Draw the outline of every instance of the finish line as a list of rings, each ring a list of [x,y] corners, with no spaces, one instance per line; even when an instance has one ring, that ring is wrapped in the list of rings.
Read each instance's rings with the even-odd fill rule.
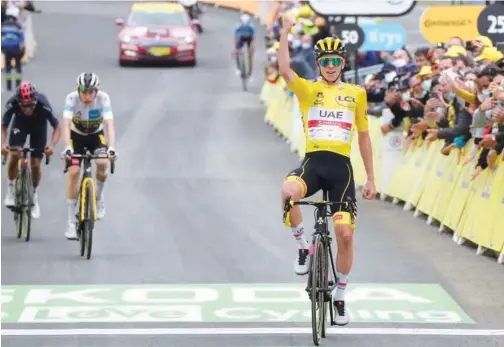
[[[79,335],[90,336],[113,335],[204,335],[303,335],[312,334],[311,328],[272,328],[267,328],[167,328],[123,329],[124,328],[110,329],[2,329],[1,336],[74,336]],[[484,329],[441,329],[387,328],[327,328],[327,335],[419,335],[442,336],[504,336],[504,329],[496,329],[492,330]]]

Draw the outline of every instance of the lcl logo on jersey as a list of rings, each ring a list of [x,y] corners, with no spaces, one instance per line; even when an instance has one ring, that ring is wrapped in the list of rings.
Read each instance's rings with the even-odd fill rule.
[[[348,104],[352,104],[351,103],[355,104],[356,102],[354,97],[348,96],[344,96],[338,95],[335,100],[339,105],[344,107],[348,107]]]

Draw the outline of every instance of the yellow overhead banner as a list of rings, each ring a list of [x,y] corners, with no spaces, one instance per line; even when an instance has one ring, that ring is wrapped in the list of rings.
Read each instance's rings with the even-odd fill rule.
[[[480,35],[477,26],[477,20],[479,15],[486,6],[435,6],[427,8],[422,15],[420,19],[420,30],[425,39],[430,43],[445,42],[451,37],[456,36],[460,37],[465,41],[474,40]]]

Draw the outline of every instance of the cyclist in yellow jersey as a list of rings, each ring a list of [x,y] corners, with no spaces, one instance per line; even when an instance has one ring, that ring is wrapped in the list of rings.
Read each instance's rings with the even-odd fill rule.
[[[332,298],[336,314],[335,321],[337,325],[346,325],[349,321],[348,312],[345,308],[344,294],[353,260],[353,236],[356,216],[355,187],[350,159],[350,148],[355,129],[357,128],[360,151],[367,175],[367,182],[363,190],[363,197],[370,200],[375,198],[376,192],[374,181],[371,143],[368,131],[367,108],[367,98],[365,90],[358,86],[340,82],[340,78],[345,62],[346,50],[342,41],[335,37],[329,37],[319,40],[314,47],[321,80],[314,83],[301,78],[290,68],[290,60],[288,46],[288,35],[294,23],[290,18],[284,17],[278,53],[279,72],[286,82],[288,87],[298,99],[302,115],[306,142],[306,155],[300,167],[294,170],[287,176],[282,185],[282,205],[288,195],[295,201],[310,196],[322,189],[327,189],[331,201],[350,201],[353,208],[346,210],[336,207],[332,210],[337,246],[336,270],[338,279],[336,288],[332,294]],[[309,256],[307,239],[304,232],[300,208],[296,206],[290,211],[289,222],[294,236],[297,241],[299,249],[294,271],[300,276],[308,273]]]

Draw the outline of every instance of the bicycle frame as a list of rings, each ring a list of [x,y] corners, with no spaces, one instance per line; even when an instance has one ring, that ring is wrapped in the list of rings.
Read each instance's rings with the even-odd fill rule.
[[[81,158],[83,163],[83,173],[79,187],[79,194],[78,194],[80,202],[79,211],[79,222],[83,222],[85,219],[85,210],[88,198],[86,194],[85,188],[87,184],[91,184],[92,190],[93,214],[93,220],[96,221],[97,219],[96,212],[97,214],[96,197],[96,190],[93,178],[92,177],[92,168],[91,161],[94,159],[109,159],[111,163],[110,171],[113,175],[115,168],[115,164],[114,159],[105,154],[91,154],[86,147],[84,151],[85,154],[81,155],[77,154],[73,154],[71,158]],[[67,161],[64,172],[65,174],[68,170],[69,166],[69,162]]]
[[[312,268],[317,236],[319,236],[324,249],[326,249],[329,255],[329,260],[332,272],[333,278],[336,282],[328,281],[328,288],[317,289],[317,292],[324,292],[324,301],[331,301],[331,291],[333,290],[337,280],[334,258],[331,247],[332,243],[332,237],[329,231],[327,220],[331,215],[329,208],[333,206],[341,206],[352,212],[353,207],[348,201],[340,202],[334,202],[328,201],[328,192],[324,190],[323,193],[323,200],[303,201],[292,201],[290,196],[286,198],[284,209],[284,222],[287,220],[290,209],[295,206],[300,205],[309,205],[315,207],[315,223],[314,227],[315,231],[313,235],[309,250],[310,255],[309,270],[306,290],[309,296],[312,288],[311,278],[312,280]],[[332,304],[330,306],[331,325],[335,325]],[[310,299],[315,299],[310,297]]]
[[[334,259],[331,244],[332,246],[332,237],[329,231],[327,220],[332,215],[330,211],[328,211],[328,207],[334,204],[343,205],[346,203],[334,203],[328,202],[327,192],[323,191],[323,201],[313,201],[310,205],[314,205],[316,208],[315,214],[316,222],[314,227],[315,231],[312,236],[312,242],[309,249],[310,258],[309,269],[312,270],[313,255],[315,251],[315,244],[316,236],[319,235],[324,248],[328,250],[330,264],[333,277],[336,281],[337,278]],[[325,299],[330,298],[330,293],[332,290],[335,283],[329,282],[329,288],[324,292]],[[308,276],[306,291],[309,293],[311,288],[311,276]],[[332,321],[332,314],[331,316],[331,323]],[[301,201],[300,205],[303,205]]]
[[[87,184],[91,184],[92,197],[91,197],[93,205],[93,220],[96,221],[97,219],[96,212],[97,214],[96,197],[96,190],[94,182],[92,176],[91,161],[90,157],[87,156],[83,158],[83,168],[84,172],[81,181],[79,193],[80,199],[80,208],[79,219],[82,223],[85,219],[85,209],[87,202],[87,196],[85,188]]]

